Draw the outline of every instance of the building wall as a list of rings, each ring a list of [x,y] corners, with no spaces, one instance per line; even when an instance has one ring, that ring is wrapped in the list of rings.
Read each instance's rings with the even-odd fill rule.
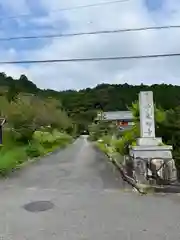
[[[117,126],[121,126],[124,127],[128,126],[132,126],[135,124],[131,121],[133,120],[117,120],[116,122]]]

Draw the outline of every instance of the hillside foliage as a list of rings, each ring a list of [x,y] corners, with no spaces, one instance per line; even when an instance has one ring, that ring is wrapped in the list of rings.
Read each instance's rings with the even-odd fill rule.
[[[148,86],[142,84],[138,86],[133,86],[126,83],[117,85],[109,84],[101,84],[91,89],[89,88],[77,91],[73,90],[62,91],[60,92],[48,89],[44,90],[38,88],[35,84],[28,80],[26,76],[22,75],[18,80],[8,76],[4,73],[0,73],[0,106],[1,116],[5,116],[8,120],[7,124],[13,129],[18,139],[25,141],[33,136],[34,131],[39,130],[39,128],[50,126],[54,129],[59,129],[59,131],[64,131],[71,134],[79,134],[83,131],[88,129],[89,125],[93,122],[98,110],[108,111],[125,110],[132,109],[135,118],[137,121],[139,117],[137,101],[139,92],[150,90],[154,93],[156,125],[156,135],[163,137],[163,141],[168,144],[172,144],[175,150],[175,154],[178,158],[179,153],[180,137],[180,86],[176,86],[164,84]],[[104,131],[102,126],[100,129],[93,130],[94,134],[98,131],[102,133]],[[94,125],[91,125],[92,128],[98,128]]]
[[[21,76],[19,80],[14,80],[4,74],[0,74],[0,117],[6,119],[6,123],[3,127],[3,143],[0,147],[0,174],[5,175],[15,169],[20,165],[28,160],[28,158],[32,158],[45,155],[46,153],[51,152],[58,148],[63,147],[70,143],[76,134],[74,128],[73,123],[63,107],[61,101],[50,96],[46,97],[40,94],[40,90],[24,76]]]
[[[127,83],[123,84],[102,84],[95,87],[91,89],[89,88],[77,91],[73,90],[62,91],[60,92],[48,89],[44,90],[38,88],[33,82],[29,81],[25,75],[23,75],[18,79],[14,79],[8,76],[4,73],[0,73],[0,94],[4,94],[6,92],[8,101],[14,100],[17,96],[21,92],[33,94],[46,98],[51,97],[56,100],[60,103],[62,108],[67,112],[68,116],[72,119],[73,123],[76,123],[77,131],[80,132],[88,128],[89,123],[91,123],[96,115],[97,110],[101,109],[105,111],[127,110],[129,106],[138,99],[138,95],[140,91],[145,91],[149,90],[153,91],[154,95],[154,100],[157,108],[162,108],[163,110],[176,109],[180,104],[180,86],[176,86],[164,84],[148,86],[143,84],[136,86],[128,85]]]

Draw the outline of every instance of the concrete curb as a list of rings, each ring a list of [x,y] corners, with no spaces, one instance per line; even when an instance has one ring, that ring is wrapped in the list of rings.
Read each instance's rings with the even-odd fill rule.
[[[180,193],[180,186],[179,186],[175,184],[171,184],[173,185],[161,186],[151,186],[151,190],[152,189],[154,193],[168,193],[166,194],[170,193],[168,194],[176,193]]]

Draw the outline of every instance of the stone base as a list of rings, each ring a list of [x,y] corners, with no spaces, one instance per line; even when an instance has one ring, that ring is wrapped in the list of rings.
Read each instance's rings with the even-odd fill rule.
[[[129,153],[131,157],[136,158],[141,158],[145,159],[154,158],[171,159],[172,157],[172,146],[164,145],[162,146],[132,146],[130,147],[130,151]]]
[[[152,173],[151,171],[147,171],[147,163],[149,163],[151,159],[152,160],[151,162],[156,170],[157,170],[165,163],[163,167],[158,171],[158,175],[162,180],[170,182],[173,182],[177,180],[177,173],[174,161],[172,155],[172,146],[162,145],[164,146],[144,146],[140,145],[142,146],[131,146],[130,149],[129,154],[133,161],[134,168],[136,176],[139,182],[143,183],[146,182],[146,177],[147,175],[151,175]]]
[[[158,146],[162,145],[162,138],[138,138],[137,141],[137,146]]]

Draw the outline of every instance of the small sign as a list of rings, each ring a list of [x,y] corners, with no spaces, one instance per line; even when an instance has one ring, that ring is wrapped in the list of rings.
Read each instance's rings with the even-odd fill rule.
[[[2,126],[0,126],[0,145],[2,145]]]
[[[4,118],[0,118],[0,145],[2,145],[3,139],[3,131],[2,133],[3,126],[6,120]]]

